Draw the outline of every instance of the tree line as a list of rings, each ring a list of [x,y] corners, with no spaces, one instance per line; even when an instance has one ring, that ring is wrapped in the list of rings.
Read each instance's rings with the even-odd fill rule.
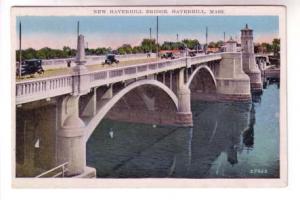
[[[276,57],[279,57],[280,51],[280,39],[274,38],[276,39],[273,39],[272,43],[268,43],[262,42],[264,43],[259,43],[255,44],[254,48],[254,52],[257,53],[274,53],[272,54]]]
[[[114,50],[110,47],[88,48],[85,49],[86,55],[105,55],[109,53],[119,54],[122,55],[126,54],[149,53],[155,53],[158,49],[158,51],[163,50],[173,50],[177,49],[182,50],[186,48],[193,49],[201,48],[200,42],[196,39],[185,39],[179,42],[173,42],[165,41],[161,44],[156,44],[156,39],[143,39],[140,45],[134,46],[129,45],[131,44],[124,44]],[[66,46],[61,49],[54,49],[47,47],[42,48],[37,50],[32,48],[28,48],[22,51],[22,60],[35,59],[49,59],[68,58],[76,56],[77,50]],[[16,52],[16,60],[19,61],[19,49]]]
[[[206,45],[201,44],[197,39],[186,39],[177,42],[165,41],[161,44],[156,44],[156,39],[143,39],[140,45],[134,46],[129,45],[131,44],[125,44],[115,49],[103,47],[95,48],[85,48],[86,55],[105,55],[109,53],[119,54],[122,55],[126,54],[147,53],[154,53],[161,50],[183,50],[186,48],[193,50],[201,49],[206,48]],[[49,59],[68,58],[76,56],[77,50],[66,46],[61,49],[54,49],[47,47],[42,48],[37,50],[32,48],[22,50],[22,60],[35,59]],[[279,55],[280,49],[280,40],[275,38],[271,44],[267,43],[255,44],[255,52],[263,51],[268,53],[272,52],[276,55]],[[210,42],[207,47],[214,48],[219,48],[223,46],[224,42],[220,40],[216,42]],[[16,60],[19,61],[19,49],[16,52]]]

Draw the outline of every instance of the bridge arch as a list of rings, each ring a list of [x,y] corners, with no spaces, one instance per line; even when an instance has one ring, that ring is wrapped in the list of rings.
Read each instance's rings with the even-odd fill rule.
[[[186,84],[188,88],[189,87],[190,87],[191,84],[194,79],[194,78],[198,73],[199,71],[204,69],[205,70],[209,73],[213,81],[215,88],[217,88],[217,83],[215,77],[215,76],[210,68],[206,65],[201,65],[194,71],[193,72],[189,78]]]
[[[136,82],[135,82],[127,86],[117,93],[106,103],[102,107],[88,124],[87,124],[85,137],[85,141],[87,141],[92,134],[95,129],[101,121],[105,116],[118,101],[128,93],[136,88],[141,87],[139,86],[149,85],[154,86],[160,89],[166,93],[171,99],[175,106],[177,110],[178,108],[178,99],[174,92],[165,85],[162,83],[156,80],[141,80]]]

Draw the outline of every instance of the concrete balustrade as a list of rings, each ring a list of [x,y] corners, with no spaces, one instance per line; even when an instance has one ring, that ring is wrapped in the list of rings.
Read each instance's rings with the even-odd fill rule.
[[[70,75],[64,75],[66,76],[62,76],[47,78],[30,80],[19,82],[16,83],[16,103],[19,104],[35,101],[48,98],[51,97],[55,97],[60,95],[67,94],[72,92],[72,76]]]
[[[178,58],[180,59],[169,60],[128,66],[120,67],[114,67],[107,69],[103,69],[91,72],[89,72],[85,69],[83,69],[78,66],[74,67],[73,71],[81,70],[80,74],[85,76],[86,89],[93,87],[104,85],[116,82],[123,81],[134,78],[137,78],[153,74],[177,69],[186,66],[186,58]],[[74,87],[72,81],[77,77],[76,73],[72,75],[66,75],[46,78],[18,81],[16,84],[16,100],[17,104],[27,103],[29,102],[57,96],[73,92]],[[219,60],[222,58],[221,54],[211,55],[202,55],[190,58],[192,64],[199,64],[212,61]]]

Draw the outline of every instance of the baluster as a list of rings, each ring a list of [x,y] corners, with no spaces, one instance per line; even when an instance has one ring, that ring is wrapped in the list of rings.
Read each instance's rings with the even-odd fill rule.
[[[32,93],[36,92],[34,91],[35,87],[35,85],[34,81],[31,85],[31,93]]]
[[[46,91],[51,90],[51,80],[47,80],[46,83]]]
[[[38,85],[38,92],[42,91],[41,90],[41,82],[39,82]]]
[[[24,84],[23,87],[23,94],[26,95],[27,93],[26,89],[27,90],[26,84]]]
[[[16,96],[19,96],[20,94],[20,85],[17,85]]]

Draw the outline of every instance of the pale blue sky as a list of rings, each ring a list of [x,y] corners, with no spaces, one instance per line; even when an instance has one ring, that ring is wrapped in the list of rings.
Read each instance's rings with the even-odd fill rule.
[[[156,16],[92,16],[88,17],[70,16],[49,16],[45,17],[37,16],[23,16],[17,18],[17,25],[21,20],[22,26],[23,42],[25,46],[40,47],[47,46],[56,48],[65,45],[74,46],[76,42],[77,21],[80,21],[80,33],[85,35],[90,47],[103,46],[110,46],[114,47],[126,42],[136,46],[142,38],[149,37],[149,27],[152,27],[152,36],[155,37],[156,27]],[[205,39],[205,27],[208,26],[209,34],[209,40],[223,39],[223,32],[226,32],[227,39],[231,36],[239,39],[240,35],[240,29],[244,27],[246,23],[254,30],[254,35],[258,41],[270,39],[278,36],[279,22],[278,16],[159,16],[159,28],[160,42],[166,40],[175,41],[177,32],[179,35],[179,39],[190,38],[195,38],[199,40],[203,43]]]

